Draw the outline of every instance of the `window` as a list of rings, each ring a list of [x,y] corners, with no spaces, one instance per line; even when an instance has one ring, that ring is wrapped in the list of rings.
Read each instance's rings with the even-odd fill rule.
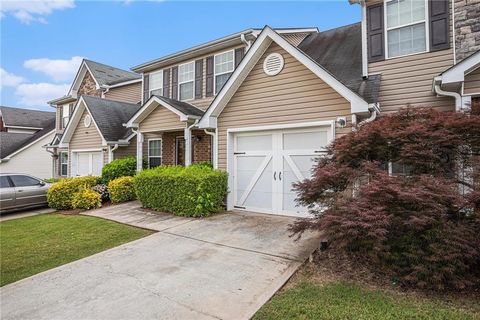
[[[10,177],[15,187],[21,187],[32,186],[36,186],[40,184],[40,181],[36,179],[29,176],[21,175],[12,175]]]
[[[426,4],[426,0],[392,0],[386,2],[386,19],[387,49],[388,57],[394,57],[427,51],[427,41]]]
[[[411,166],[399,161],[388,162],[388,171],[390,176],[410,176],[413,170]]]
[[[150,168],[153,168],[161,165],[162,163],[162,139],[152,139],[148,140],[148,164]]]
[[[179,100],[183,101],[184,100],[190,100],[194,98],[194,79],[195,73],[194,68],[195,66],[193,61],[182,65],[179,65],[178,70],[179,95]]]
[[[163,70],[162,70],[149,74],[149,90],[150,96],[156,94],[154,95],[158,95],[162,96],[163,94]]]
[[[0,176],[0,188],[10,188],[11,186],[9,180],[7,176]]]
[[[232,50],[214,56],[214,63],[215,85],[215,95],[219,92],[227,81],[234,70],[234,51]]]
[[[68,172],[68,152],[60,152],[59,158],[60,160],[60,175],[63,176],[67,176]]]
[[[70,107],[69,105],[66,105],[62,106],[62,111],[61,109],[62,115],[62,128],[66,128],[67,125],[69,120],[70,112]]]

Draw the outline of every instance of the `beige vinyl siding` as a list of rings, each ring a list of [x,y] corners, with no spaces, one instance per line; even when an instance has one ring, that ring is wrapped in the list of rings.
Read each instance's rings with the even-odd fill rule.
[[[298,46],[310,33],[309,32],[306,32],[302,33],[294,33],[282,34],[282,37],[294,46]]]
[[[218,153],[219,168],[226,169],[227,147],[227,129],[234,128],[317,121],[328,120],[335,120],[340,116],[346,116],[351,122],[351,110],[350,103],[330,87],[302,64],[277,45],[273,43],[260,59],[234,95],[218,118]],[[284,57],[285,63],[284,68],[278,75],[271,77],[266,75],[263,70],[263,62],[266,55],[277,51]],[[336,129],[337,135],[344,134],[351,129]]]
[[[139,125],[141,132],[168,131],[174,130],[181,129],[185,128],[185,123],[180,121],[179,116],[171,111],[161,106],[157,106],[155,110],[150,113]]]
[[[454,98],[446,97],[437,97],[432,90],[432,84],[433,78],[448,68],[453,65],[453,49],[439,51],[412,55],[403,57],[395,58],[369,64],[369,74],[381,73],[381,82],[378,99],[382,112],[393,112],[405,107],[409,104],[414,107],[432,107],[444,111],[451,111],[455,109]]]
[[[84,125],[84,121],[85,117],[89,112],[85,109],[75,130],[70,141],[69,146],[68,171],[69,175],[71,175],[71,168],[72,150],[97,149],[102,149],[102,138],[95,125],[92,120],[91,124],[87,129]],[[103,151],[104,164],[108,162],[108,152]]]
[[[176,64],[163,67],[163,68],[150,71],[147,73],[152,73],[159,70],[163,70],[167,69],[189,62],[199,60],[203,60],[203,67],[202,88],[202,99],[196,99],[188,101],[190,103],[203,110],[206,110],[214,98],[214,96],[210,97],[206,97],[206,57],[213,56],[220,53],[245,47],[244,45],[238,46],[239,45],[224,49],[206,55],[202,55],[197,57],[193,59],[186,60]],[[170,85],[170,89],[169,96],[172,97],[172,88],[171,83],[172,72],[170,72],[170,77],[169,81]]]
[[[133,103],[135,104],[141,102],[141,88],[142,86],[140,81],[136,83],[127,85],[119,87],[112,88],[107,92],[105,94],[105,99],[120,101],[129,103]]]
[[[464,85],[464,94],[480,94],[480,67],[472,72],[465,76]]]
[[[114,159],[121,159],[130,156],[136,157],[137,138],[135,136],[131,138],[131,139],[128,146],[121,146],[113,152],[114,154]]]

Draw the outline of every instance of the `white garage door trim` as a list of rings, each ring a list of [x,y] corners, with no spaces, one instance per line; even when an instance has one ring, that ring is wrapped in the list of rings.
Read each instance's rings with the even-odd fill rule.
[[[103,149],[80,149],[76,150],[71,150],[71,176],[73,177],[78,176],[82,176],[82,174],[79,174],[79,156],[87,156],[89,161],[88,166],[88,174],[83,174],[83,176],[88,175],[92,175],[101,176],[101,170],[104,164],[104,158]],[[94,154],[99,154],[99,161],[98,165],[99,171],[94,173],[95,170],[93,160],[94,162]]]
[[[285,193],[280,185],[285,177],[285,175],[281,181],[277,175],[272,187],[272,205],[270,209],[243,206],[234,207],[237,203],[242,203],[248,195],[249,189],[254,186],[258,177],[268,184],[266,176],[277,172],[281,172],[285,174],[283,167],[288,166],[291,170],[290,174],[298,179],[304,177],[292,160],[290,156],[298,156],[302,155],[315,157],[319,155],[317,150],[298,150],[287,152],[280,145],[282,146],[285,133],[297,133],[319,131],[325,131],[327,135],[327,144],[333,141],[335,134],[335,120],[323,121],[278,125],[251,127],[227,129],[227,170],[229,173],[229,188],[230,192],[227,199],[227,207],[230,211],[234,209],[292,216],[300,216],[304,217],[308,215],[306,211],[292,211],[281,209],[284,205],[283,200]],[[272,146],[271,150],[254,150],[248,151],[248,156],[236,151],[236,137],[260,136],[261,135],[271,135]],[[248,185],[243,182],[246,192],[237,195],[236,187],[238,182],[236,174],[237,173],[238,159],[249,156],[255,164],[255,170],[249,170],[250,177]]]

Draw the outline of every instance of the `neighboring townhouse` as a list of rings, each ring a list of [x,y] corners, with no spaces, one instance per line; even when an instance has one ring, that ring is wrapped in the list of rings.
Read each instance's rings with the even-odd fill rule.
[[[309,177],[316,158],[324,153],[326,146],[340,136],[382,115],[407,106],[463,111],[474,110],[480,96],[480,29],[479,22],[480,4],[476,2],[437,0],[351,1],[359,4],[362,11],[362,22],[320,32],[315,28],[273,29],[267,26],[262,29],[250,29],[136,66],[132,70],[141,75],[141,105],[106,100],[106,93],[95,99],[85,97],[79,100],[76,112],[61,138],[60,145],[68,147],[71,157],[77,157],[71,164],[70,175],[97,174],[103,164],[115,158],[119,149],[123,155],[136,153],[138,170],[145,160],[149,167],[160,165],[185,165],[208,160],[216,167],[229,173],[227,208],[276,214],[304,216],[307,210],[296,206],[292,183]],[[116,134],[108,137],[107,126],[115,127]],[[121,116],[110,116],[123,108],[127,111]],[[87,143],[87,135],[96,132],[96,138]],[[104,110],[105,114],[95,115],[95,110]]]
[[[135,155],[128,151],[124,141],[109,141],[98,138],[101,133],[96,126],[96,121],[101,123],[104,119],[96,119],[91,114],[87,117],[88,109],[84,103],[80,104],[80,96],[90,96],[108,100],[114,100],[120,103],[124,102],[126,110],[130,110],[132,104],[140,106],[142,82],[141,75],[89,60],[84,58],[66,96],[47,102],[56,109],[56,119],[55,136],[47,148],[53,155],[54,177],[61,177],[91,174],[99,174],[102,166],[112,158],[112,149],[116,150],[117,158],[128,154]],[[76,120],[73,130],[83,131],[83,136],[75,135],[76,141],[84,141],[77,146],[73,142],[74,154],[67,144],[61,147],[60,142],[70,121],[73,117],[78,105],[82,105],[80,109],[86,114],[81,114],[83,128]],[[124,119],[122,117],[118,118],[116,104],[106,104],[106,109],[112,111],[113,115],[97,115],[101,117],[105,116],[110,119],[112,126],[115,126],[114,120]],[[71,170],[72,160],[75,167],[75,171]]]
[[[55,132],[55,113],[33,110],[0,106],[0,172],[24,173],[36,176],[40,178],[50,178],[53,176],[51,156],[43,147],[51,141]]]

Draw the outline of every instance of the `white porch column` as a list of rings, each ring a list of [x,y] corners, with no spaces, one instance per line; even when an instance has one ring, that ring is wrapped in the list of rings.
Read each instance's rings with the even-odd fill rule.
[[[141,171],[143,168],[143,135],[141,132],[137,131],[137,148],[136,152],[137,164],[137,171]]]
[[[191,130],[189,126],[187,125],[188,126],[184,129],[185,147],[185,166],[187,166],[191,165],[192,159],[191,160],[192,151],[192,147]]]

